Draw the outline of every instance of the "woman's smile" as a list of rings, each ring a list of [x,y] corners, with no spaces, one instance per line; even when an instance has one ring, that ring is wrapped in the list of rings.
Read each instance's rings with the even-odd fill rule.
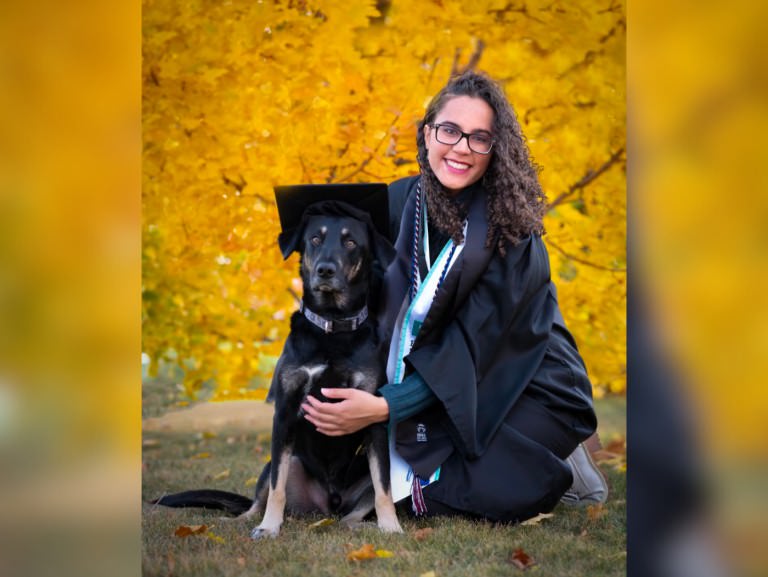
[[[445,159],[445,163],[448,165],[448,170],[454,173],[458,174],[462,174],[466,173],[469,168],[472,168],[469,164],[450,159]]]

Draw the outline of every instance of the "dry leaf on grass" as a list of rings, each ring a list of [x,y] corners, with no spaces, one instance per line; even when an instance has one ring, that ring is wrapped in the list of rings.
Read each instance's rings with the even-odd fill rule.
[[[204,524],[202,525],[184,525],[177,527],[174,534],[178,537],[185,537],[189,536],[203,533],[208,530],[208,526]]]
[[[607,514],[607,511],[604,507],[602,503],[594,505],[589,505],[587,508],[587,515],[591,521],[595,521],[601,518]]]
[[[358,549],[351,551],[347,553],[347,560],[357,561],[376,558],[375,550],[373,544],[365,544]]]
[[[521,523],[521,525],[527,526],[534,525],[538,525],[542,520],[550,518],[555,515],[551,513],[543,513],[536,516]]]
[[[430,526],[425,528],[419,529],[414,532],[414,539],[418,541],[422,541],[426,539],[431,536],[434,531]]]
[[[535,560],[520,548],[517,548],[512,554],[509,559],[509,562],[516,567],[521,570],[526,570],[536,564]]]
[[[222,544],[226,542],[224,538],[209,531],[206,535],[207,538],[215,542]]]
[[[331,518],[324,518],[320,520],[309,525],[309,529],[315,529],[324,527],[335,524],[335,520]]]
[[[386,558],[394,556],[394,552],[380,549],[375,549],[372,544],[364,544],[358,549],[347,553],[347,560],[358,561],[379,558]]]
[[[623,438],[617,438],[612,441],[606,446],[593,452],[592,457],[595,462],[604,466],[610,466],[615,470],[621,472],[626,472],[627,465],[626,460],[626,440]]]
[[[258,477],[253,476],[246,480],[244,485],[245,487],[249,487],[255,485],[258,481]]]
[[[227,469],[213,476],[212,479],[214,481],[225,479],[229,477],[230,475],[230,471],[231,470]]]
[[[436,577],[436,575],[435,571],[431,570],[430,571],[423,573],[418,577]]]
[[[197,454],[190,457],[190,459],[203,459],[210,458],[210,453],[206,452],[202,452]]]

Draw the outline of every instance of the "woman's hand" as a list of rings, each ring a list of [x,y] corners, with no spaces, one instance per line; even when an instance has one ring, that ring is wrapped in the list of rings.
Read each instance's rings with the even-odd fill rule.
[[[353,433],[371,424],[388,420],[389,416],[389,407],[385,399],[361,390],[344,388],[325,389],[320,390],[328,399],[343,399],[339,402],[331,403],[321,401],[311,396],[307,396],[307,400],[301,407],[305,413],[305,418],[316,427],[319,432],[329,436],[338,436]]]

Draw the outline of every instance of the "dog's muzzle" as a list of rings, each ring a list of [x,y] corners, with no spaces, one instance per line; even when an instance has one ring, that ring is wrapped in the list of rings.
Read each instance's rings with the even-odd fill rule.
[[[336,264],[330,261],[319,261],[313,268],[310,280],[310,286],[313,291],[326,292],[339,292],[345,288],[344,279],[338,274],[339,268]]]

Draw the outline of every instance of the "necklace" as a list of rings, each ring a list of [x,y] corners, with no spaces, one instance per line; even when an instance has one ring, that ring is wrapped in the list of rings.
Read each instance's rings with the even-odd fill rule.
[[[417,183],[416,198],[416,202],[414,214],[414,232],[412,245],[410,298],[412,302],[418,291],[420,283],[419,264],[419,242],[422,237],[422,225],[424,232],[423,236],[425,244],[428,243],[428,221],[426,200],[423,195],[421,188],[421,181]],[[440,275],[435,291],[436,295],[446,276],[456,249],[456,244],[451,241],[451,248]],[[427,266],[430,267],[428,252],[428,246],[425,246],[425,257],[427,261]]]

